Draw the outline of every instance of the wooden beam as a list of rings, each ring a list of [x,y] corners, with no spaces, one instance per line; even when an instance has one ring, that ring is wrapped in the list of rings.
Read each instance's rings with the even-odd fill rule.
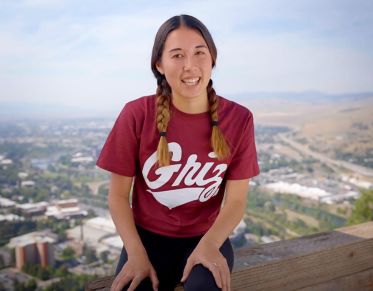
[[[242,249],[235,252],[235,265],[232,277],[232,290],[242,291],[247,290],[314,290],[318,291],[325,290],[373,290],[373,222],[361,224],[337,229],[333,231],[320,233],[293,239],[274,242],[250,248]],[[100,280],[89,282],[85,288],[89,291],[99,291],[108,290],[113,277],[107,277]],[[183,290],[179,286],[176,291]]]
[[[237,251],[236,271],[232,279],[233,290],[291,290],[305,288],[312,286],[311,290],[318,290],[315,286],[344,277],[349,277],[353,281],[355,275],[368,270],[373,270],[373,222],[370,222],[350,227],[346,227],[329,232],[319,233],[294,239],[275,242]],[[333,290],[345,290],[341,287]]]

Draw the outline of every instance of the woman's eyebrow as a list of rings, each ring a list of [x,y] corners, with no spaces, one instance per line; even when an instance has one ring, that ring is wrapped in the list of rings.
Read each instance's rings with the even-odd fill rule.
[[[169,53],[176,51],[181,50],[181,48],[176,48],[169,50]]]
[[[209,48],[205,45],[198,45],[194,48],[196,49],[200,48],[204,48],[208,49]],[[182,50],[181,48],[174,48],[170,50],[169,49],[169,53],[173,53],[171,52]]]
[[[204,48],[208,49],[206,45],[199,45],[194,48]]]

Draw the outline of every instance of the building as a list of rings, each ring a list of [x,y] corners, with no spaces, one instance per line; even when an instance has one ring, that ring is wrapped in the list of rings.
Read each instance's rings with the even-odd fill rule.
[[[0,214],[0,222],[7,221],[24,221],[24,218],[20,216],[13,214]]]
[[[6,198],[0,197],[0,208],[8,208],[16,206],[16,203],[15,202],[11,200]]]
[[[114,224],[112,220],[108,218],[99,217],[95,217],[87,220],[83,224],[67,230],[67,235],[69,239],[76,242],[80,241],[95,249],[98,256],[100,255],[100,253],[108,251],[114,256],[119,256],[120,253],[123,246],[123,242],[118,235]]]
[[[35,186],[35,182],[31,180],[26,180],[28,181],[22,181],[21,183],[21,187],[24,188],[31,188]]]
[[[43,267],[49,266],[54,264],[54,248],[53,244],[57,241],[57,235],[49,231],[37,231],[39,232],[34,232],[24,235],[12,238],[8,245],[9,248],[15,248],[16,262],[16,267],[21,270],[25,264],[39,264]]]
[[[78,216],[87,216],[88,212],[84,210],[81,210],[79,206],[78,205],[78,199],[69,199],[65,200],[60,200],[54,203],[54,205],[48,206],[47,210],[45,214],[48,217],[54,217],[58,219],[62,219],[74,217]]]
[[[65,200],[60,200],[56,202],[56,206],[60,209],[72,207],[77,207],[78,205],[78,199],[67,199]]]
[[[21,210],[23,214],[28,215],[39,215],[44,214],[47,208],[48,204],[47,202],[43,201],[42,202],[32,203],[18,204],[16,207]]]

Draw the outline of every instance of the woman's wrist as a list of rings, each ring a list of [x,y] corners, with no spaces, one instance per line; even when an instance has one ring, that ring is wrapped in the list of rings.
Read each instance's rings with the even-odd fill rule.
[[[135,257],[135,258],[139,256],[147,256],[147,253],[143,245],[141,243],[136,245],[135,245],[131,247],[127,247],[126,250],[128,257],[128,258]]]
[[[210,248],[215,248],[219,249],[221,245],[221,243],[219,243],[219,241],[211,237],[210,238],[206,232],[205,236],[202,237],[199,243],[199,244],[204,245]]]

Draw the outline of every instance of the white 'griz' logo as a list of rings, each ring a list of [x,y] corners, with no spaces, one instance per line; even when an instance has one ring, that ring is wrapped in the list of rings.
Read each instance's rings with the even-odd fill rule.
[[[198,199],[199,201],[204,202],[217,194],[222,180],[221,176],[227,168],[227,164],[222,163],[218,164],[212,162],[208,162],[203,165],[197,161],[197,155],[193,154],[189,156],[186,164],[181,168],[183,164],[174,164],[158,168],[154,173],[159,176],[155,181],[150,181],[148,177],[150,170],[157,163],[155,151],[145,162],[142,172],[146,183],[149,188],[147,191],[151,193],[158,202],[170,209]],[[178,174],[172,186],[177,187],[182,182],[189,187],[157,192],[153,191],[163,186],[170,180],[174,173]],[[172,161],[177,162],[181,160],[182,150],[179,144],[174,142],[168,144],[170,152],[172,153]],[[204,178],[206,174],[215,164],[216,165],[213,170],[214,176],[207,179]],[[211,152],[207,155],[211,158],[216,158],[215,152]],[[210,184],[208,187],[201,187]]]

